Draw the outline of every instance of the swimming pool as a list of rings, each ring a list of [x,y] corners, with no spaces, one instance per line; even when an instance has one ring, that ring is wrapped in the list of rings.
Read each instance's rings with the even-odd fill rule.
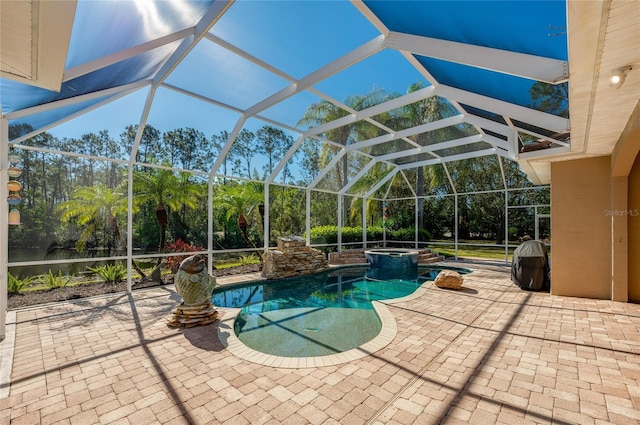
[[[308,276],[265,282],[260,282],[227,288],[215,288],[212,301],[215,306],[241,308],[234,324],[234,331],[240,341],[254,350],[271,355],[286,357],[307,357],[324,356],[347,351],[360,346],[373,339],[381,330],[381,321],[373,308],[372,301],[399,298],[411,294],[427,280],[433,280],[443,267],[422,267],[409,270],[396,270],[374,269],[367,267],[348,267]],[[463,273],[468,273],[463,269],[455,269]]]

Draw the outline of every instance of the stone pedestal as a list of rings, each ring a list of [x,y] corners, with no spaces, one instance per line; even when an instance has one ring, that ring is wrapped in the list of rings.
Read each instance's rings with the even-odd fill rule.
[[[316,249],[306,246],[305,239],[295,236],[278,238],[277,250],[267,250],[263,255],[263,265],[262,276],[268,279],[276,279],[316,273],[328,269],[329,265],[327,260],[322,252]]]
[[[167,321],[167,325],[172,328],[191,327],[207,325],[216,321],[218,317],[218,312],[214,310],[211,302],[209,302],[204,304],[195,306],[186,306],[183,302],[172,311],[172,317]]]

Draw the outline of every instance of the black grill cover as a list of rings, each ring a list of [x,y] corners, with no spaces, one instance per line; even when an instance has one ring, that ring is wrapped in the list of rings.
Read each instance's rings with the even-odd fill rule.
[[[550,270],[546,246],[542,242],[534,240],[530,240],[524,242],[514,250],[511,277],[513,282],[518,285],[521,289],[538,291],[550,289],[549,272]]]

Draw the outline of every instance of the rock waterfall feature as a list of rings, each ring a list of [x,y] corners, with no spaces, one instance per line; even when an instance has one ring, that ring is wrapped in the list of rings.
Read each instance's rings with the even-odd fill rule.
[[[328,262],[324,254],[320,251],[314,248],[306,246],[306,240],[298,236],[278,237],[277,249],[269,249],[264,252],[263,257],[263,265],[262,276],[268,279],[277,279],[311,274],[323,271],[329,268]]]

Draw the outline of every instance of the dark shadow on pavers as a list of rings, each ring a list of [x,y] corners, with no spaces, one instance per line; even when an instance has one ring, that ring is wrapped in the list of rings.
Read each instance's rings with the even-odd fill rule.
[[[468,287],[462,286],[461,287],[456,289],[452,288],[437,287],[436,285],[431,286],[435,289],[457,293],[472,294],[476,294],[480,293],[476,290]]]
[[[196,326],[188,328],[179,328],[179,330],[190,343],[195,347],[205,350],[218,352],[223,351],[226,347],[226,341],[220,341],[218,334],[218,328],[220,324],[219,319],[216,322],[202,326]]]

